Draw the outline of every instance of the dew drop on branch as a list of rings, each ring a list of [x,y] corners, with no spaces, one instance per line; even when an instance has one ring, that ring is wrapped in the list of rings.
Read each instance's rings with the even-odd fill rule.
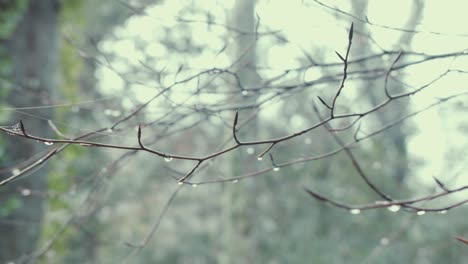
[[[165,162],[171,162],[173,159],[173,157],[169,156],[165,156],[167,157],[164,157]]]
[[[275,172],[277,172],[281,169],[278,167],[274,167],[273,170]]]
[[[254,154],[255,151],[253,147],[250,147],[246,149],[247,154],[251,155]]]
[[[426,211],[422,210],[419,211],[418,210],[416,214],[419,216],[425,215],[426,213]]]
[[[50,146],[54,144],[55,143],[51,142],[45,141],[44,144],[48,146]]]
[[[26,188],[25,188],[21,190],[21,194],[24,196],[28,196],[31,195],[31,190]]]
[[[351,214],[355,215],[360,214],[361,210],[356,208],[355,209],[351,209],[350,212]]]
[[[15,169],[12,169],[12,173],[14,177],[15,176],[19,175],[21,171],[17,168],[13,168]]]
[[[387,209],[391,212],[398,212],[400,210],[401,206],[399,205],[390,205],[392,206],[388,206]]]
[[[389,244],[389,239],[385,237],[384,237],[380,239],[380,244],[385,246]]]

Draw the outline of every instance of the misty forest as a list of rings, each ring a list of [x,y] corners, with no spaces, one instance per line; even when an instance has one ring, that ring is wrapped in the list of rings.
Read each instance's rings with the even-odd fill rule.
[[[468,2],[456,0],[438,1],[226,0],[0,0],[0,264],[93,263],[273,264],[294,263],[367,263],[468,264],[468,34]]]

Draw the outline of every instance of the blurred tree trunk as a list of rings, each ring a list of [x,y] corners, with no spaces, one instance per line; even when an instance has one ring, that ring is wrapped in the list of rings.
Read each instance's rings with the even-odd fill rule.
[[[407,134],[404,127],[400,125],[388,130],[383,141],[386,149],[391,149],[388,157],[382,157],[390,160],[386,163],[389,168],[382,168],[401,184],[403,182],[408,172]],[[408,114],[408,100],[396,100],[390,110],[376,112],[378,120],[376,121],[381,125],[385,125],[407,114]],[[383,78],[373,81],[368,81],[362,86],[363,90],[368,91],[369,99],[373,105],[377,105],[383,100],[381,95],[383,87]],[[412,12],[407,22],[403,27],[407,29],[414,29],[422,17],[424,6],[424,2],[421,0],[413,2]],[[369,38],[365,35],[355,35],[355,40],[352,42],[354,47],[351,52],[363,56],[371,50],[371,44]],[[353,1],[351,13],[359,17],[365,17],[368,9],[368,0]],[[396,41],[395,50],[404,50],[409,48],[414,34],[410,33],[402,33],[399,40]],[[371,66],[364,62],[364,67],[371,68],[376,65],[388,65],[388,68],[396,57],[392,56],[388,61],[380,60],[373,61]],[[388,87],[392,94],[396,94],[405,92],[400,85],[395,84],[389,79]],[[364,33],[368,32],[367,25],[363,23],[356,23],[355,30]],[[397,79],[401,79],[401,76],[393,75]],[[398,63],[405,62],[401,58]]]
[[[14,107],[36,106],[47,104],[51,94],[55,87],[58,38],[57,23],[57,17],[59,10],[59,0],[42,0],[40,1],[31,1],[24,15],[10,38],[5,41],[4,46],[11,60],[12,70],[11,80],[15,85],[8,95],[7,102]],[[38,193],[44,194],[47,190],[47,168],[43,167],[30,175],[0,188],[0,207],[14,200],[18,205],[4,216],[6,221],[0,222],[0,263],[6,263],[33,251],[39,239],[44,208],[45,195],[34,195]],[[6,146],[9,160],[2,160],[2,166],[11,167],[23,162],[26,157],[30,157],[39,151],[44,149],[44,145],[34,141],[21,139],[17,137],[9,137]],[[38,118],[29,118],[25,115],[16,112],[10,118],[11,122],[18,122],[21,118],[31,133],[47,136],[48,127],[47,122]],[[47,119],[51,118],[52,110],[39,110],[32,113]],[[25,188],[32,190],[31,195],[21,195],[21,190]]]
[[[243,188],[237,188],[230,186],[226,188],[222,200],[223,219],[220,232],[223,234],[221,256],[219,256],[219,263],[252,263],[258,257],[258,240],[255,236],[256,224],[259,219],[256,219],[257,205],[255,191],[257,184],[252,181],[242,182]],[[255,33],[256,22],[255,15],[255,5],[256,1],[246,0],[241,0],[236,2],[231,13],[231,26],[243,32],[247,32],[248,34],[239,35],[235,32],[235,48],[232,54],[232,61],[236,62],[232,70],[236,73],[243,87],[232,87],[237,92],[234,96],[237,100],[242,93],[241,88],[256,86],[260,83],[260,78],[256,71],[256,36],[252,33]],[[253,155],[245,155],[245,149],[243,148],[232,158],[231,176],[237,175],[254,170],[256,166],[250,166],[246,164],[252,164],[252,159],[257,160]],[[257,128],[253,123],[249,123],[248,129],[239,134],[240,138],[255,138],[257,135]],[[256,100],[252,96],[252,94],[248,94],[248,100]]]

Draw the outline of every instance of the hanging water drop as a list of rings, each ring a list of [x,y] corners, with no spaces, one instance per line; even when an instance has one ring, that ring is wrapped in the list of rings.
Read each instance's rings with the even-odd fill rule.
[[[19,175],[21,171],[17,168],[14,168],[12,171],[13,176],[15,176]]]
[[[50,146],[54,144],[55,143],[51,142],[45,141],[44,144],[48,146]]]
[[[351,214],[355,215],[360,214],[361,210],[356,208],[355,209],[351,209],[350,212]]]
[[[278,167],[274,167],[273,170],[275,172],[277,172],[281,169]]]
[[[182,185],[183,183],[184,182],[180,181],[179,180],[178,185]]]
[[[445,214],[449,211],[445,210],[441,210],[440,212],[439,210],[439,214]]]
[[[238,179],[234,179],[233,181],[232,179],[232,183],[238,183],[239,180]]]
[[[250,147],[246,149],[247,154],[251,155],[254,154],[255,150],[253,147]]]
[[[21,194],[24,196],[29,196],[31,194],[31,190],[26,188],[25,188],[21,190]]]
[[[258,156],[257,159],[259,161],[263,160],[263,156]]]
[[[401,206],[399,205],[390,205],[392,206],[388,206],[387,209],[391,212],[398,212],[400,210]]]
[[[113,131],[113,129],[111,128],[109,128],[105,131],[108,133],[112,133]]]
[[[244,90],[240,93],[244,96],[246,96],[250,93],[246,90]]]
[[[419,212],[418,210],[416,214],[419,216],[425,215],[426,213],[424,210],[420,210]]]
[[[190,185],[194,188],[198,186],[198,185],[194,183],[195,184]]]
[[[380,244],[385,246],[389,244],[389,239],[385,237],[384,237],[380,239]]]
[[[173,157],[169,156],[165,156],[164,158],[165,162],[171,162],[173,159]]]

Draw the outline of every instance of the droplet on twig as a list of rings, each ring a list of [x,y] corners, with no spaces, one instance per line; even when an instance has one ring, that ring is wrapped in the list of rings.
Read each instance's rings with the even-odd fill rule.
[[[355,209],[351,209],[350,212],[351,214],[355,215],[360,214],[361,210],[356,208]]]
[[[385,237],[384,237],[380,239],[380,244],[385,246],[386,245],[390,244],[389,243],[389,239]]]
[[[251,155],[254,154],[255,151],[253,147],[250,147],[246,149],[247,154]]]
[[[173,157],[169,156],[165,156],[167,157],[164,157],[165,162],[171,162],[173,159]]]
[[[398,212],[400,210],[401,206],[399,205],[390,205],[392,206],[388,206],[387,209],[391,212]]]
[[[50,146],[54,144],[55,143],[51,142],[45,141],[44,144],[48,146]]]
[[[24,196],[28,196],[31,195],[31,190],[26,188],[25,188],[21,190],[21,194]]]
[[[422,210],[419,211],[418,210],[416,214],[419,216],[425,215],[426,213],[426,211]]]

